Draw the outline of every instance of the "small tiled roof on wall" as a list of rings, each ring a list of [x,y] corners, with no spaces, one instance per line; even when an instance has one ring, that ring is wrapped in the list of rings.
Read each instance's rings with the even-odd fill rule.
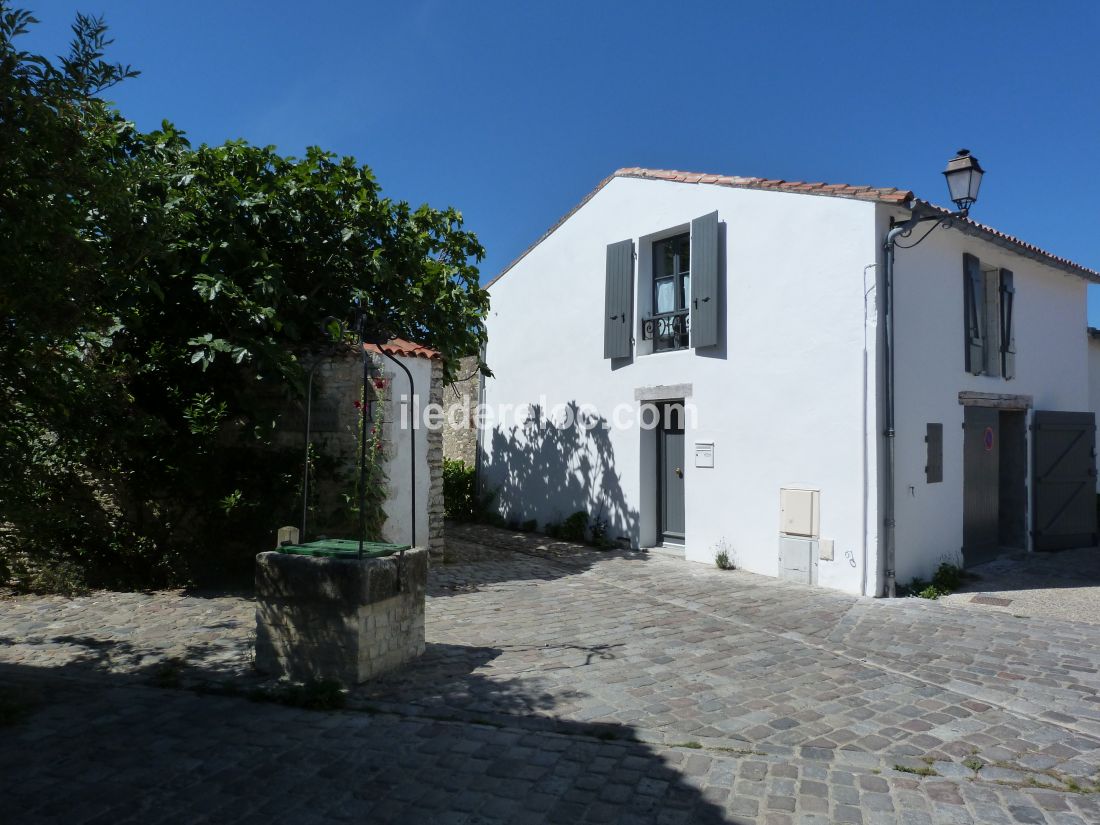
[[[385,344],[379,345],[367,343],[363,345],[364,349],[371,352],[384,353],[397,357],[418,357],[430,359],[439,359],[443,356],[437,351],[399,338],[394,338]]]
[[[575,206],[485,285],[491,286],[525,257],[615,178],[622,177],[682,183],[715,185],[738,188],[844,198],[880,203],[906,208],[913,208],[925,202],[917,200],[912,191],[895,188],[780,180],[632,167],[624,167],[619,169],[603,180]],[[956,218],[954,226],[961,231],[983,238],[1018,253],[1100,284],[1100,273],[968,218]],[[948,215],[949,210],[936,207]]]

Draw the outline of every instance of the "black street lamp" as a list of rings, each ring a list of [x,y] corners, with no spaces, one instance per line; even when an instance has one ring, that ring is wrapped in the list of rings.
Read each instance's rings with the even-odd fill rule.
[[[965,215],[978,198],[978,194],[984,172],[976,158],[972,156],[968,149],[959,149],[956,156],[949,161],[943,173],[947,181],[951,199],[961,214]]]

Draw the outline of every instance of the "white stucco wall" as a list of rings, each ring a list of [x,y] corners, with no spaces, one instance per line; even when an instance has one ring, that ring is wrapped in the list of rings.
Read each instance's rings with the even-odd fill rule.
[[[896,366],[897,543],[896,560],[897,580],[903,584],[915,576],[928,577],[942,560],[958,562],[963,540],[963,409],[958,400],[959,391],[1032,395],[1035,409],[1076,411],[1089,410],[1089,376],[1086,344],[1086,285],[1083,280],[983,240],[952,230],[938,229],[917,247],[897,251],[895,270]],[[1015,300],[1016,378],[972,376],[965,369],[963,310],[964,293],[962,253],[977,255],[983,267],[1004,267],[1014,272]],[[926,483],[925,425],[929,422],[943,423],[943,483]],[[880,207],[879,236],[885,235],[889,210]]]
[[[549,407],[570,402],[590,404],[608,419],[619,402],[637,408],[635,388],[690,383],[698,421],[686,431],[686,556],[707,563],[724,540],[742,568],[770,575],[777,574],[780,487],[802,485],[821,489],[820,536],[835,541],[835,561],[820,561],[819,583],[848,591],[875,590],[879,514],[875,492],[878,456],[875,405],[875,300],[876,221],[874,204],[844,199],[617,177],[489,289],[492,297],[487,361],[496,376],[486,381],[485,399],[490,407],[544,402]],[[651,441],[636,426],[587,433],[489,427],[482,435],[484,482],[500,489],[500,507],[508,519],[559,520],[580,509],[602,514],[636,547],[654,541]],[[723,346],[638,356],[628,363],[614,364],[602,358],[606,245],[632,237],[641,262],[650,253],[646,237],[678,227],[717,209],[724,239]],[[693,467],[696,440],[715,442],[715,468]],[[635,315],[648,304],[648,284],[635,289]]]
[[[411,514],[412,510],[411,489],[410,445],[415,444],[416,486],[416,544],[423,547],[428,545],[430,475],[428,459],[428,430],[422,426],[415,430],[401,423],[408,419],[409,403],[409,383],[406,374],[385,356],[379,356],[388,386],[387,410],[386,417],[387,439],[384,467],[388,482],[389,495],[383,506],[388,519],[383,527],[383,535],[387,541],[400,544],[412,544]],[[415,407],[422,411],[414,419],[422,424],[424,410],[430,402],[431,374],[431,360],[420,357],[398,357],[399,361],[407,367],[412,375],[415,388]]]

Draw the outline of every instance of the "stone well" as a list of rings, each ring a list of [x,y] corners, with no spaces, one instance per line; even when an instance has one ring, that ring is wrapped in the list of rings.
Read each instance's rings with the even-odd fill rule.
[[[397,668],[423,653],[425,646],[425,596],[428,567],[428,552],[419,546],[401,554],[379,558],[349,559],[314,557],[273,552],[259,553],[256,568],[257,631],[254,662],[258,671],[301,681],[316,679],[335,680],[346,686],[361,683]]]

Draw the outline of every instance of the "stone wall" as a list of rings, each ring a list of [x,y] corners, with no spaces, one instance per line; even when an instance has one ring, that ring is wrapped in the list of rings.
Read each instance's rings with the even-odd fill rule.
[[[469,466],[476,466],[477,431],[475,417],[476,408],[480,401],[480,374],[477,370],[478,359],[475,355],[460,360],[457,372],[457,381],[443,388],[443,407],[446,412],[446,422],[442,435],[442,452],[444,458],[461,460]],[[456,405],[460,410],[453,410]]]
[[[414,548],[399,556],[359,560],[316,558],[270,552],[258,554],[256,569],[256,629],[255,666],[258,671],[301,681],[326,679],[350,686],[380,676],[423,654],[425,647],[425,601],[428,565],[424,548]]]

